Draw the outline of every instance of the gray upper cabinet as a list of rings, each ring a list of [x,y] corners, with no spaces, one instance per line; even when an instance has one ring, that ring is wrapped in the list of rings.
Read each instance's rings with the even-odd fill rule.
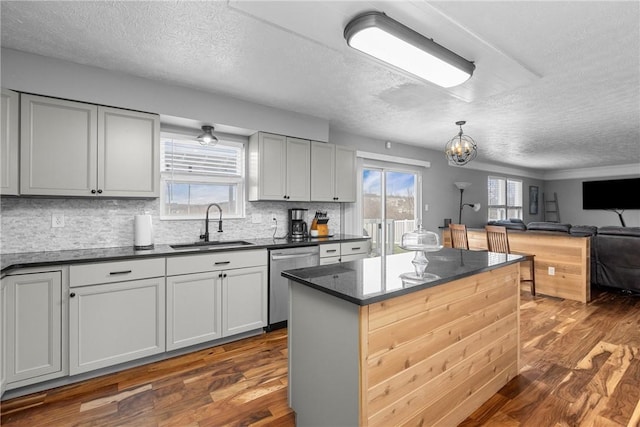
[[[21,95],[20,174],[20,193],[24,195],[136,197],[159,197],[159,115],[144,113],[34,95]]]
[[[1,124],[0,151],[0,194],[5,195],[19,195],[19,189],[18,181],[19,169],[19,93],[9,90],[3,88],[1,95],[1,111],[2,119]]]
[[[312,141],[311,144],[311,200],[316,201],[339,202],[355,202],[356,196],[356,150],[349,147],[338,146],[334,144]]]
[[[260,132],[250,136],[249,151],[249,200],[254,201],[261,200],[310,201],[310,141],[306,140],[279,135]]]

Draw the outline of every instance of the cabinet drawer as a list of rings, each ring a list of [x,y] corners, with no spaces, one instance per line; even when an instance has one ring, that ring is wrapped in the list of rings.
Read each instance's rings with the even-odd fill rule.
[[[340,247],[340,243],[334,243],[330,244],[324,244],[320,245],[319,249],[320,251],[320,258],[328,257],[332,257],[339,256],[341,248]]]
[[[336,264],[340,262],[340,258],[339,256],[336,256],[332,257],[326,257],[320,258],[320,260],[319,265],[323,265]]]
[[[341,248],[341,256],[349,255],[354,254],[367,253],[369,248],[369,241],[357,241],[353,242],[344,242],[340,244]]]
[[[155,258],[153,259],[133,260],[76,265],[69,266],[70,287],[72,287],[126,281],[147,278],[165,276],[165,258]]]
[[[267,250],[245,250],[241,251],[234,251],[183,256],[179,256],[167,258],[167,276],[196,273],[219,270],[223,270],[256,266],[262,266],[267,265]]]

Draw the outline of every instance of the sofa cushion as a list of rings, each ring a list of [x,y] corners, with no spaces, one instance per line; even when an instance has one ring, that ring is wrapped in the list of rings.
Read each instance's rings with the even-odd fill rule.
[[[595,226],[585,225],[575,225],[570,228],[569,234],[579,236],[593,236],[597,234],[599,229]]]
[[[571,228],[571,224],[558,223],[548,222],[530,222],[527,226],[527,230],[549,231],[560,232],[568,233]]]
[[[640,227],[633,227],[611,226],[606,226],[598,228],[598,234],[609,235],[629,236],[636,237],[640,237]]]
[[[503,226],[508,229],[517,230],[526,230],[527,228],[525,224],[520,220],[508,219],[510,220],[502,220],[492,221],[488,222],[488,225],[494,225]]]

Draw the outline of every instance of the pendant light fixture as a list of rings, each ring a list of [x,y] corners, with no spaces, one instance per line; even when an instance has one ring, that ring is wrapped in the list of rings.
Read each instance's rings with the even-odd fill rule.
[[[212,126],[205,125],[201,127],[203,132],[197,138],[201,145],[206,146],[212,146],[217,145],[218,139],[213,133],[214,127]]]
[[[344,35],[348,45],[380,60],[445,88],[452,87],[463,83],[471,77],[475,68],[473,63],[387,16],[383,13],[374,11],[361,14],[352,19],[345,28]]]
[[[463,134],[462,126],[467,122],[465,121],[457,121],[456,123],[460,128],[459,133],[446,144],[445,149],[445,153],[450,165],[463,166],[477,157],[477,146],[474,140],[469,136]]]

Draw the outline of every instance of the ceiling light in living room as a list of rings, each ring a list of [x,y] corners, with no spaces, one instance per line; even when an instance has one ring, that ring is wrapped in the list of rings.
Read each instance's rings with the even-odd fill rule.
[[[403,70],[443,87],[447,88],[462,84],[471,77],[475,68],[474,64],[442,46],[380,12],[366,12],[355,17],[345,27],[344,36],[349,46]]]
[[[460,128],[459,133],[449,141],[447,143],[445,147],[445,153],[450,165],[463,166],[477,157],[477,146],[474,140],[470,136],[463,134],[462,126],[467,122],[465,121],[457,121],[456,123]]]

